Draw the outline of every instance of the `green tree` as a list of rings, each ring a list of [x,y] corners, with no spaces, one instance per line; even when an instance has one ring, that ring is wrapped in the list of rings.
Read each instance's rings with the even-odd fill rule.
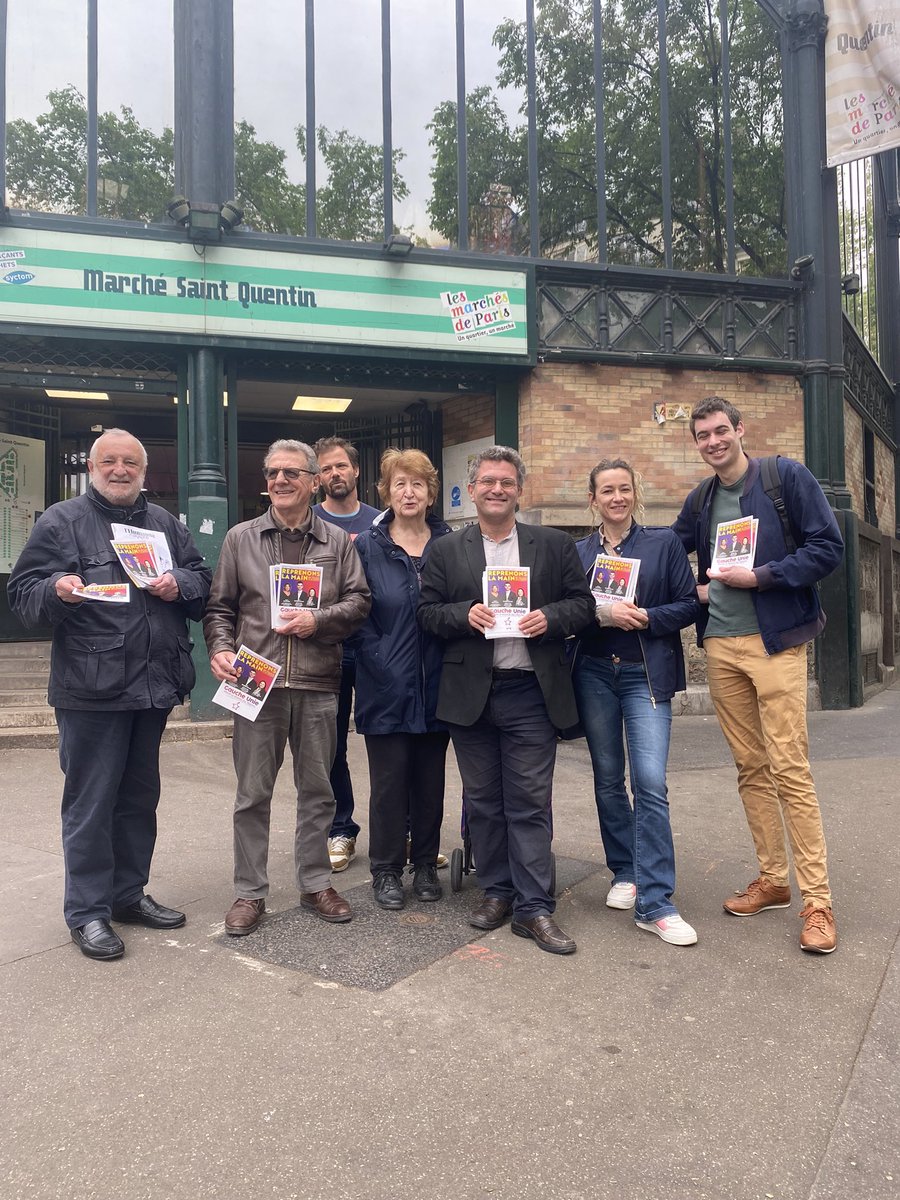
[[[603,9],[607,232],[610,261],[651,265],[663,263],[659,56],[655,6],[639,0],[610,0]],[[567,256],[580,241],[597,252],[592,0],[542,0],[536,23],[536,78],[541,246],[544,254]],[[687,270],[725,270],[725,201],[718,7],[714,0],[668,0],[669,122],[675,265]],[[736,238],[739,256],[748,269],[762,274],[783,272],[785,251],[780,72],[777,40],[755,0],[732,0],[729,23]],[[505,187],[524,231],[529,221],[524,124],[505,130],[494,94],[482,88],[467,99],[469,161],[490,172],[490,138],[499,138],[500,152],[492,181]],[[436,109],[430,128],[435,158],[430,214],[447,237],[455,236],[455,104],[447,102]],[[499,50],[498,86],[526,89],[525,26],[509,19],[496,28],[494,41]],[[476,209],[492,187],[470,169],[469,192]]]
[[[321,125],[316,132],[317,149],[328,171],[328,181],[317,189],[317,233],[319,237],[364,242],[382,241],[383,233],[383,154],[381,146],[367,142],[343,129],[333,133]],[[392,165],[392,191],[395,202],[404,200],[410,191],[399,172],[399,164],[405,155],[401,149],[394,149]],[[305,159],[307,151],[305,128],[299,125],[296,130],[297,145]]]
[[[84,99],[73,85],[48,94],[49,109],[32,123],[21,119],[7,125],[7,185],[13,206],[42,211],[82,213],[86,206],[86,108]],[[118,114],[111,112],[98,114],[98,215],[121,219],[160,220],[173,193],[173,136],[168,128],[158,135],[138,122],[130,108],[123,106]]]
[[[48,94],[48,109],[31,122],[19,118],[7,126],[7,185],[12,206],[24,209],[79,214],[86,209],[86,100],[73,85]],[[163,220],[174,189],[174,141],[169,127],[157,134],[137,121],[131,109],[123,107],[118,111],[98,114],[98,215],[112,218],[151,221]],[[382,234],[383,185],[381,148],[341,130],[334,133],[321,126],[317,131],[317,147],[327,171],[327,181],[317,189],[318,236],[353,241],[381,241]],[[286,166],[286,151],[273,142],[260,139],[253,125],[241,120],[235,125],[235,164],[236,196],[244,209],[246,226],[266,232],[303,235],[306,227],[306,188],[290,180]],[[397,201],[408,196],[408,188],[399,172],[402,150],[394,150],[393,189]],[[297,130],[297,145],[305,155],[305,136],[303,128]]]

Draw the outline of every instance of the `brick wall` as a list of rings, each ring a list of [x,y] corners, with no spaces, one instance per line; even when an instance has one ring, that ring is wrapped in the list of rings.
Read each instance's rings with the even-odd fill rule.
[[[474,395],[466,395],[443,402],[442,408],[443,432],[443,445],[449,446],[494,436],[494,396]]]
[[[674,369],[659,367],[558,363],[539,364],[520,387],[520,450],[528,468],[523,509],[543,510],[546,523],[583,526],[589,473],[601,457],[624,456],[644,476],[646,519],[651,523],[669,522],[676,514],[690,488],[708,472],[696,452],[687,419],[668,419],[661,425],[654,417],[654,404],[665,403],[670,413],[679,405],[688,412],[696,401],[714,393],[734,402],[745,418],[745,447],[752,456],[778,453],[803,460],[803,409],[800,382],[792,376]]]
[[[852,510],[862,519],[864,512],[864,456],[863,423],[862,419],[856,410],[845,402],[844,407],[845,465],[846,483],[852,499]]]
[[[862,417],[851,405],[845,403],[844,408],[846,482],[852,498],[852,510],[862,519],[864,515],[864,425]],[[876,508],[878,519],[878,527],[881,533],[893,536],[896,526],[895,490],[894,485],[894,456],[889,447],[875,435],[875,464]]]

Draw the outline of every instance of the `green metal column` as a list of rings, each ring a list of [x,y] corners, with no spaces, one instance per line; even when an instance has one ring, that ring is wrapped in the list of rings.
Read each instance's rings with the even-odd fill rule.
[[[805,369],[803,382],[806,462],[837,514],[847,549],[841,568],[820,586],[829,621],[817,648],[817,671],[823,706],[843,709],[861,702],[855,680],[860,661],[859,619],[855,607],[858,586],[856,541],[857,523],[850,510],[853,502],[846,484],[843,384],[844,374],[836,171],[825,166],[824,87],[824,40],[827,23],[822,0],[788,0],[783,27],[785,150],[789,203],[789,255],[792,276],[803,285],[800,301],[802,347]]]
[[[188,477],[188,524],[201,551],[211,568],[215,569],[228,524],[227,486],[222,466],[222,448],[224,441],[223,375],[221,357],[210,349],[199,349],[191,353],[189,420],[190,440],[190,469]],[[211,674],[201,628],[194,628],[194,656],[197,680],[191,699],[191,716],[194,721],[222,716],[222,710],[212,704],[211,698],[218,685]]]
[[[495,442],[499,445],[504,445],[517,450],[519,446],[519,426],[518,422],[519,406],[519,378],[517,374],[498,373],[496,382],[495,405]]]

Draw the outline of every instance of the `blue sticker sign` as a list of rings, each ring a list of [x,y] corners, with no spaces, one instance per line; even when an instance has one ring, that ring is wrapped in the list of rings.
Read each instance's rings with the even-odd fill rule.
[[[5,282],[12,284],[26,284],[33,280],[35,277],[32,273],[25,271],[10,271],[3,277]]]
[[[457,508],[461,506],[461,491],[460,486],[456,485],[452,487],[450,495],[452,508]]]

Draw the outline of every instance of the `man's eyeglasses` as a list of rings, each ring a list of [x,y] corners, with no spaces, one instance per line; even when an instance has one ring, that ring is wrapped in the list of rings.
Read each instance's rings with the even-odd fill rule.
[[[268,481],[276,480],[280,472],[288,481],[297,481],[302,474],[317,475],[318,471],[312,471],[306,468],[290,467],[264,467],[263,472],[264,478]]]
[[[497,479],[493,477],[485,477],[475,480],[477,486],[486,490],[491,490],[498,486],[505,491],[518,490],[518,483],[516,479],[510,478]]]

